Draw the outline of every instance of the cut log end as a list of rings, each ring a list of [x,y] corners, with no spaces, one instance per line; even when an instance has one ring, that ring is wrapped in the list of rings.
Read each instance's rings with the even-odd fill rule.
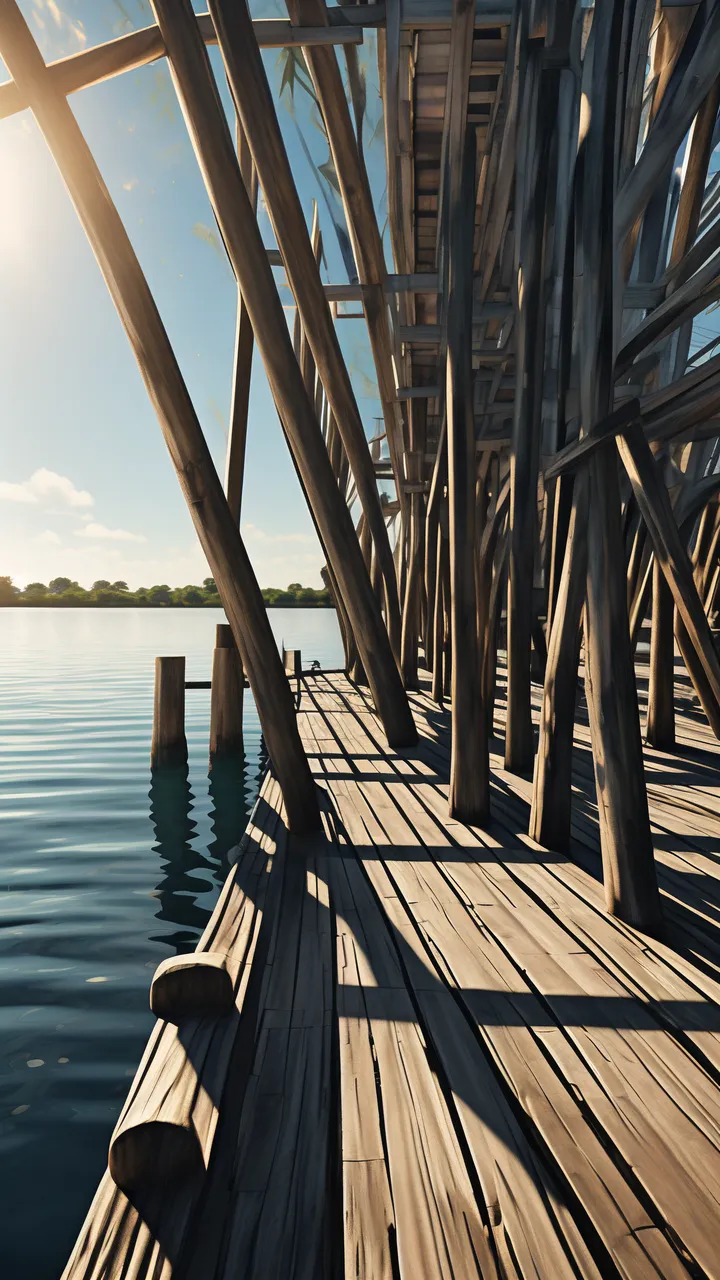
[[[191,1017],[224,1017],[234,1009],[234,992],[230,975],[225,967],[223,955],[210,952],[198,952],[169,958],[159,965],[152,982],[150,994],[150,1007],[158,1018],[175,1023]]]
[[[162,1121],[150,1121],[120,1129],[112,1138],[109,1154],[109,1171],[116,1185],[126,1193],[163,1186],[203,1174],[205,1170],[201,1147],[194,1128]]]

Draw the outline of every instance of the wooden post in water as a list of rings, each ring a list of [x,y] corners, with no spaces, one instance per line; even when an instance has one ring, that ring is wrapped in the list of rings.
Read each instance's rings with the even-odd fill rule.
[[[235,643],[231,627],[227,624],[218,624],[216,630],[216,645],[213,655],[211,693],[210,730],[210,762],[211,768],[214,760],[236,755],[243,751],[243,709],[244,675],[241,657]]]
[[[185,731],[185,672],[186,660],[184,656],[164,656],[155,658],[155,681],[153,730],[151,750],[151,769],[186,765],[188,753]]]

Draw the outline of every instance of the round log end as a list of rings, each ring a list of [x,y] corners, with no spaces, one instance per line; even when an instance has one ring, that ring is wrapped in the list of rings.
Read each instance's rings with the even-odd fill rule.
[[[232,1012],[234,1005],[234,994],[232,980],[225,966],[225,956],[210,952],[197,952],[168,958],[159,965],[152,982],[150,994],[150,1007],[158,1018],[175,1023],[191,1017],[222,1017]]]
[[[118,1187],[127,1193],[163,1186],[204,1172],[204,1165],[200,1143],[193,1128],[161,1121],[151,1121],[122,1128],[112,1137],[108,1161],[110,1174]]]

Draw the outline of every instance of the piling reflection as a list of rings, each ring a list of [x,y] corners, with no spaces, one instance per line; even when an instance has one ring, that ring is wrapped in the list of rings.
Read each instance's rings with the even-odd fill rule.
[[[246,827],[249,814],[247,764],[245,754],[240,752],[233,756],[214,760],[209,776],[209,791],[211,803],[210,817],[212,830],[215,837],[208,850],[214,865],[213,873],[218,883],[223,884],[229,869],[228,852],[239,843]],[[256,790],[255,779],[252,786]]]
[[[149,795],[151,820],[154,827],[156,842],[152,849],[160,855],[163,875],[157,886],[159,909],[156,917],[180,928],[161,934],[153,939],[174,948],[177,954],[192,951],[211,914],[211,907],[200,906],[197,900],[211,891],[208,875],[192,874],[200,871],[213,873],[213,863],[193,846],[197,825],[191,816],[195,797],[191,791],[187,766],[158,769],[152,772]]]

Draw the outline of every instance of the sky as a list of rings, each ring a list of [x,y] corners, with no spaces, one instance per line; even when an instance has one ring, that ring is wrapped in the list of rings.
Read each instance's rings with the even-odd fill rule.
[[[0,122],[0,574],[10,574],[17,586],[65,575],[87,587],[97,578],[128,581],[129,586],[199,582],[209,573],[129,344],[58,172],[29,110]],[[231,388],[237,292],[180,112],[165,59],[71,96],[70,102],[121,215],[159,307],[218,470],[223,475]],[[241,529],[261,586],[321,585],[322,557],[257,354],[251,382],[248,447]],[[279,95],[283,55],[271,49],[262,55],[278,102],[278,114],[308,222],[317,198],[325,248],[324,279],[339,284],[348,279],[329,208],[342,221],[342,209],[331,187],[312,171],[328,159],[327,145],[306,95],[296,92],[294,105]],[[46,62],[68,55],[154,21],[148,0],[19,0]],[[337,326],[368,436],[376,433],[380,407],[364,321],[345,320]],[[380,226],[385,218],[385,175],[375,38],[367,33],[359,54],[368,76],[368,103],[364,139]],[[279,0],[254,0],[253,17],[288,16]],[[295,316],[282,270],[274,271],[290,324]],[[210,56],[228,113],[231,109],[217,50]],[[276,244],[261,202],[259,221],[265,245]],[[0,81],[10,78],[0,62]]]

